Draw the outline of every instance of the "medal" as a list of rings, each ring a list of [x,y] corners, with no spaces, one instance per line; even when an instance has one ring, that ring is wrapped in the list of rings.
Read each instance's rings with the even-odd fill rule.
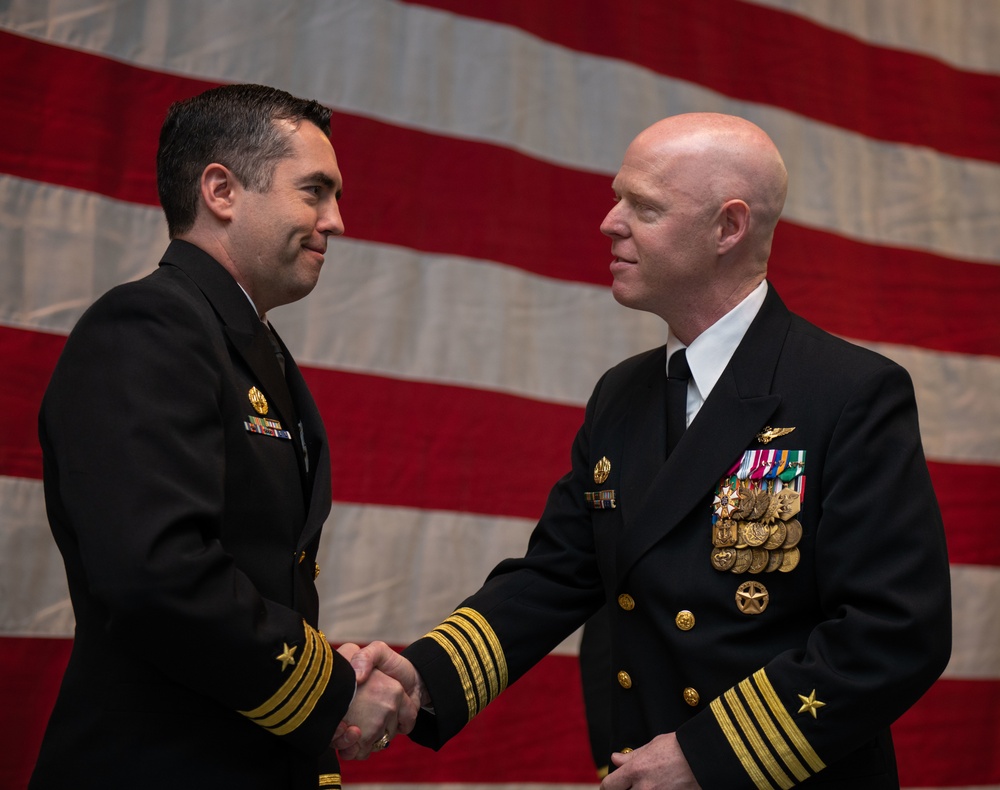
[[[711,555],[711,562],[713,567],[718,571],[727,571],[731,569],[736,559],[736,550],[733,548],[716,548]]]
[[[727,475],[720,481],[713,499],[711,563],[717,571],[754,574],[791,571],[799,564],[801,556],[798,546],[803,534],[802,524],[794,517],[800,512],[804,488],[805,450],[748,450],[730,468]]]
[[[721,519],[713,526],[713,545],[718,548],[735,546],[737,540],[737,523],[730,519]]]

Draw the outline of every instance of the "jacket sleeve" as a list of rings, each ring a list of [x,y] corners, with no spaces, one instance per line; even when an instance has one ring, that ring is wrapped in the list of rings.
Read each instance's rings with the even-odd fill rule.
[[[188,294],[135,284],[99,301],[85,316],[68,341],[43,405],[39,428],[46,458],[47,504],[52,522],[65,525],[60,548],[81,560],[69,587],[86,590],[87,605],[77,606],[78,635],[101,629],[117,647],[172,681],[236,712],[300,749],[317,755],[327,746],[355,691],[354,673],[317,628],[291,606],[293,554],[261,558],[260,567],[277,567],[289,593],[285,598],[259,590],[260,568],[250,569],[224,545],[223,531],[235,529],[227,520],[227,506],[241,490],[252,497],[255,480],[233,481],[227,465],[227,429],[233,435],[248,417],[228,404],[232,387],[223,372],[231,358],[217,319],[207,304],[197,305]],[[293,524],[274,522],[261,528],[292,536]]]
[[[830,441],[820,483],[821,511],[815,535],[817,622],[803,645],[781,653],[754,670],[677,730],[678,740],[702,787],[753,788],[792,787],[872,740],[913,704],[943,671],[950,655],[951,637],[949,567],[941,519],[921,447],[912,385],[904,369],[889,363],[878,368],[861,383],[843,407]]]
[[[435,714],[421,713],[411,739],[436,749],[456,734],[506,688],[587,620],[604,602],[590,516],[583,505],[589,450],[589,433],[603,378],[588,404],[585,420],[572,445],[572,470],[555,484],[550,492],[543,514],[532,534],[524,557],[502,561],[491,573],[481,589],[467,599],[440,625],[404,650],[404,655],[413,662],[430,693]]]

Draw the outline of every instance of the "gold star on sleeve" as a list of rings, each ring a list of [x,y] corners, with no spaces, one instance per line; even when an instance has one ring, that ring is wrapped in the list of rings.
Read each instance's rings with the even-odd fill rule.
[[[808,696],[802,695],[797,695],[803,703],[797,713],[809,712],[815,720],[817,717],[817,709],[827,704],[817,699],[815,688]]]
[[[297,646],[288,647],[287,643],[283,643],[283,652],[276,657],[276,660],[282,664],[282,672],[286,670],[289,665],[294,665],[295,661],[294,654],[297,650]]]

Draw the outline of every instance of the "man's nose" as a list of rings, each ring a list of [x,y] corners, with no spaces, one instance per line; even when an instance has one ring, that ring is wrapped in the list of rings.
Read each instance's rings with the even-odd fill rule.
[[[344,234],[345,230],[344,222],[339,207],[339,202],[335,200],[330,200],[328,206],[323,212],[317,229],[321,232],[328,235],[340,236]]]

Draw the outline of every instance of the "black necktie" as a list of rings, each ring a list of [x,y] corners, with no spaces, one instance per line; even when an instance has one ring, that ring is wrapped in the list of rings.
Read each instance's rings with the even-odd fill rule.
[[[266,332],[275,354],[278,362],[283,374],[285,373],[285,359],[280,345],[276,337],[268,324],[265,321],[263,324],[265,328]]]
[[[273,349],[277,360],[283,375],[286,375],[286,369],[285,358],[281,346],[269,325],[265,322],[263,322],[264,327]],[[302,448],[304,465],[307,472],[309,471],[309,456],[305,437],[303,423],[299,421],[298,426],[300,442]]]
[[[667,453],[668,457],[672,452],[686,428],[687,394],[690,371],[686,358],[686,349],[681,349],[670,357],[667,368]]]

